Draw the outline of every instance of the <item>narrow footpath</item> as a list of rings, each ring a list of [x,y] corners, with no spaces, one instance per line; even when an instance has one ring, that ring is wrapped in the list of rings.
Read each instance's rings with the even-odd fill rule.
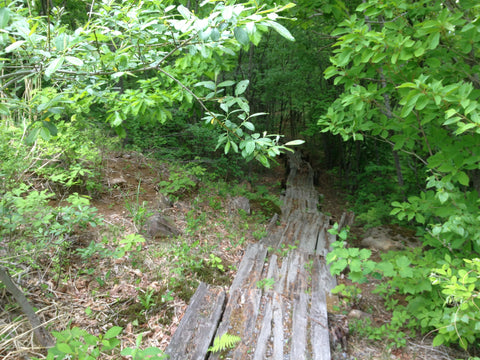
[[[267,236],[247,248],[231,287],[226,291],[201,284],[192,298],[185,314],[166,351],[172,360],[207,360],[227,359],[244,360],[248,359],[261,360],[267,359],[280,360],[331,360],[327,308],[327,296],[336,283],[335,278],[331,276],[325,262],[325,256],[336,237],[326,231],[332,226],[330,218],[318,211],[318,194],[313,185],[313,171],[310,165],[302,160],[298,152],[289,157],[290,170],[280,218],[274,217],[270,224]],[[218,353],[207,352],[215,338],[219,338],[226,333],[240,337],[241,341],[232,348]],[[340,227],[353,221],[345,213],[339,221]]]

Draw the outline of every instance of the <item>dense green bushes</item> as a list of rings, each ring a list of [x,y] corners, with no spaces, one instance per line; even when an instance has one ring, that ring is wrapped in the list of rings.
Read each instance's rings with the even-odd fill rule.
[[[409,322],[424,332],[437,332],[433,344],[456,343],[466,349],[478,350],[480,274],[477,264],[480,253],[480,227],[478,181],[476,174],[480,168],[479,144],[480,138],[480,113],[478,73],[479,55],[473,49],[479,38],[479,5],[472,1],[446,3],[439,1],[400,1],[379,4],[375,1],[366,1],[359,5],[355,13],[348,16],[333,33],[337,40],[331,65],[324,74],[345,90],[318,122],[323,128],[348,140],[364,141],[373,138],[388,145],[391,161],[378,163],[389,175],[382,175],[379,182],[373,175],[370,181],[384,191],[380,198],[370,184],[363,183],[359,188],[361,197],[373,197],[372,209],[360,216],[363,221],[378,215],[376,209],[385,214],[384,204],[389,201],[393,208],[389,214],[416,227],[424,248],[385,255],[379,264],[360,258],[353,250],[340,248],[332,254],[331,261],[338,255],[358,281],[364,278],[358,274],[384,277],[384,285],[379,290],[389,298],[397,291],[407,297],[407,310],[413,315]],[[397,182],[397,198],[388,193],[389,182]],[[375,172],[372,159],[363,168],[366,176]]]

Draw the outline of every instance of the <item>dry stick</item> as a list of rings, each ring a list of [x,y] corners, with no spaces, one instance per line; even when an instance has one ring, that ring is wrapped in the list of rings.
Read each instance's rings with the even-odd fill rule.
[[[13,296],[20,306],[23,312],[27,317],[33,329],[34,334],[39,344],[46,348],[53,346],[55,342],[53,338],[50,334],[45,328],[35,312],[35,311],[24,294],[13,282],[6,268],[0,266],[0,281],[4,284],[6,288]]]

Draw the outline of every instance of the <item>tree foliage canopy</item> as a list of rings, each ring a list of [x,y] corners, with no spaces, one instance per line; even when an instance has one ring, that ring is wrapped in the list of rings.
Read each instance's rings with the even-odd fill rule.
[[[263,33],[272,28],[287,39],[294,40],[288,30],[278,22],[280,12],[294,5],[290,4],[270,8],[258,7],[252,2],[241,4],[204,1],[199,15],[182,5],[169,5],[161,0],[135,4],[112,1],[92,4],[86,24],[72,31],[62,21],[61,10],[56,8],[49,17],[29,17],[26,9],[13,10],[14,5],[0,9],[0,38],[2,62],[1,90],[4,95],[0,110],[3,115],[28,112],[31,119],[29,138],[31,143],[39,135],[45,139],[56,135],[55,120],[87,114],[95,107],[121,136],[125,136],[124,121],[156,121],[164,123],[172,119],[176,111],[190,109],[198,103],[207,114],[205,122],[222,126],[225,132],[219,143],[227,152],[231,147],[248,159],[255,158],[268,166],[268,158],[277,155],[283,147],[278,145],[278,137],[255,133],[249,106],[243,95],[249,82],[217,81],[221,72],[232,68],[235,54],[252,43],[258,45]],[[235,85],[233,94],[228,96],[225,91]]]
[[[433,326],[440,329],[434,343],[438,344],[459,338],[462,348],[475,342],[477,338],[472,326],[478,327],[479,319],[471,309],[478,309],[478,280],[469,286],[470,296],[456,298],[451,291],[455,286],[451,281],[462,266],[463,259],[477,258],[480,251],[479,173],[480,167],[480,82],[478,75],[480,68],[480,55],[478,44],[480,33],[480,5],[475,1],[365,1],[331,33],[337,38],[330,67],[324,71],[327,78],[333,78],[336,85],[343,87],[343,92],[319,121],[324,130],[340,135],[345,139],[361,140],[374,138],[391,146],[392,154],[400,152],[412,163],[419,163],[424,184],[421,192],[406,194],[406,199],[393,202],[392,214],[403,220],[415,221],[420,226],[425,246],[431,247],[417,261],[416,266],[425,268],[425,276],[436,267],[441,267],[443,283],[437,279],[434,284],[444,288],[445,302],[449,304],[456,300],[462,303],[458,312],[449,311],[447,306],[440,315],[430,287],[405,290],[413,295],[410,309],[421,322],[423,327]],[[397,165],[399,180],[405,171],[400,160]],[[457,321],[461,314],[465,316],[461,322]]]

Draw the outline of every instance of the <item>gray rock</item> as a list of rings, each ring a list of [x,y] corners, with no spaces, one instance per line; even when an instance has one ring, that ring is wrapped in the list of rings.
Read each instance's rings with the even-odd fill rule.
[[[144,228],[146,234],[148,238],[153,239],[170,237],[174,237],[180,235],[180,231],[176,227],[171,219],[159,213],[156,213],[150,217],[146,222]]]
[[[242,196],[238,196],[231,199],[230,198],[229,204],[229,208],[230,212],[237,211],[240,209],[244,210],[247,214],[251,214],[250,202],[248,198]]]
[[[368,318],[372,319],[372,315],[370,314],[357,309],[353,309],[348,313],[347,317],[350,319],[363,319]]]
[[[382,251],[386,251],[402,249],[405,248],[401,241],[393,240],[389,229],[385,227],[376,227],[367,230],[365,237],[361,242],[361,246],[367,247],[373,250]]]

